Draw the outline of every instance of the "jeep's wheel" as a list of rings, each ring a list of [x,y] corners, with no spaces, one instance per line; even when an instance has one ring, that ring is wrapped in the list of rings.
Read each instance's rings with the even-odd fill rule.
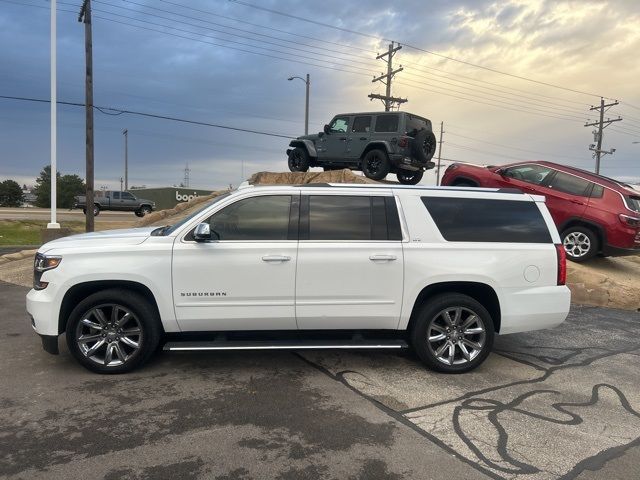
[[[410,143],[411,155],[421,163],[425,164],[431,160],[435,153],[437,146],[436,138],[433,132],[429,130],[424,129],[419,131]]]
[[[141,217],[143,217],[148,214],[152,212],[151,208],[150,207],[145,205],[146,206],[143,206],[136,211],[135,212],[136,216]]]
[[[386,152],[378,149],[372,149],[367,153],[362,161],[361,169],[366,177],[375,180],[383,180],[389,172],[390,168],[390,163]]]
[[[308,153],[304,148],[297,147],[290,151],[288,158],[288,165],[291,172],[304,172],[308,171],[310,165],[310,161]]]
[[[582,262],[592,258],[598,253],[598,239],[592,230],[584,227],[575,226],[567,229],[562,233],[562,240],[568,259],[577,262]]]
[[[489,313],[478,301],[466,295],[455,293],[437,295],[421,308],[411,333],[412,344],[416,352],[425,365],[434,370],[447,373],[463,373],[474,369],[486,359],[492,348],[494,336],[493,322]]]
[[[66,338],[69,349],[78,362],[91,371],[98,373],[126,373],[145,363],[159,344],[160,336],[159,321],[154,308],[140,295],[125,290],[113,289],[98,292],[81,301],[73,311],[66,327]]]
[[[415,185],[420,182],[423,177],[423,170],[415,171],[400,170],[396,174],[398,180],[401,184],[408,185]]]

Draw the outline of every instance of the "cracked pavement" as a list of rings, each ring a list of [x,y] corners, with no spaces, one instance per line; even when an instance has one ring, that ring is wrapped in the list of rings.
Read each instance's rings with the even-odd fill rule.
[[[640,462],[640,313],[589,307],[574,307],[569,320],[558,329],[498,337],[494,352],[480,369],[465,375],[442,375],[424,369],[410,353],[321,352],[161,353],[141,370],[122,376],[99,376],[86,371],[72,360],[61,339],[61,356],[45,354],[24,310],[25,288],[0,282],[0,369],[3,377],[0,393],[0,478],[211,479],[409,479],[494,478],[534,480],[555,478],[606,479],[636,478]]]

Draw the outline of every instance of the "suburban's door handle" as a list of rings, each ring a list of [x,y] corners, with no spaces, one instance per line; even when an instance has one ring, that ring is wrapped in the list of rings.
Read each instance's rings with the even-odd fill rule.
[[[373,255],[369,256],[369,259],[373,261],[393,261],[397,259],[398,258],[394,255],[383,255],[377,254],[379,255]]]
[[[291,256],[276,255],[266,255],[262,257],[262,260],[266,262],[282,262],[291,261]]]

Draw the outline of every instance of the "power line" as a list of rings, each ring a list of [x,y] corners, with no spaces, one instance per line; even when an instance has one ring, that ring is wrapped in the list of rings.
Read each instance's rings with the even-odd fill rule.
[[[256,5],[240,0],[229,0],[233,3],[236,3],[244,6],[291,18],[329,28],[381,41],[389,42],[395,41],[409,48],[452,61],[484,70],[522,80],[574,93],[595,97],[601,97],[601,95],[570,88],[502,71],[492,68],[455,58],[425,49],[394,39],[390,39],[345,28],[295,15]]]
[[[173,121],[183,123],[192,124],[242,132],[288,139],[295,138],[295,135],[287,135],[242,128],[187,119],[182,118],[137,111],[116,108],[112,107],[96,106],[92,106],[99,111],[105,114],[104,110],[120,114],[125,114]],[[50,103],[50,100],[27,97],[12,96],[0,95],[0,99],[35,102],[40,103]],[[85,107],[85,103],[62,101],[58,101],[57,104],[80,107]]]

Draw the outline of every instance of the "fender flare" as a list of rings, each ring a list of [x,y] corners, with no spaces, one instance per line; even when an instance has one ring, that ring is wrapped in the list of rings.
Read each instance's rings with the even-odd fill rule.
[[[308,153],[310,157],[317,157],[317,152],[314,144],[311,140],[305,139],[298,139],[290,141],[289,147],[294,147],[305,148]]]
[[[381,146],[388,155],[392,152],[392,149],[389,142],[385,140],[376,140],[371,142],[366,145],[360,158],[363,159],[368,152],[373,149],[380,149]]]

